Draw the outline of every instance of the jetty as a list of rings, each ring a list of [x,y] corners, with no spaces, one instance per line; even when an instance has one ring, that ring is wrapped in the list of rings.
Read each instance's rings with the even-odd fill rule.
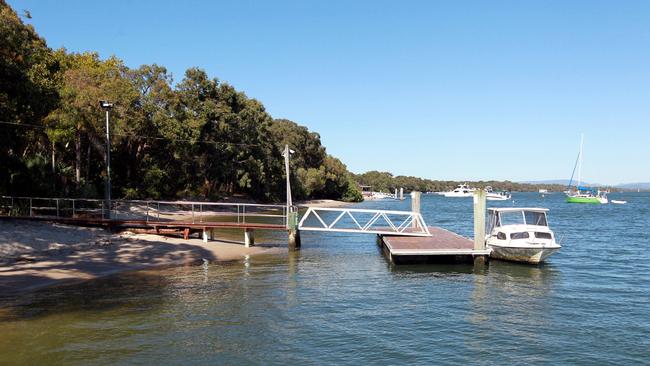
[[[490,253],[490,249],[475,249],[473,241],[460,235],[445,229],[438,227],[428,227],[432,236],[426,237],[416,237],[385,235],[379,235],[378,242],[385,256],[394,264],[437,263],[447,262],[464,263],[474,262],[474,259],[488,257]]]
[[[431,235],[418,237],[386,234],[378,234],[378,243],[381,247],[382,251],[389,261],[395,264],[438,263],[462,263],[485,264],[489,259],[490,251],[485,244],[485,226],[486,192],[482,190],[476,190],[473,198],[474,228],[474,241],[451,231],[438,227],[427,227],[426,231]],[[412,211],[420,213],[420,192],[411,192]],[[418,228],[414,226],[414,231]]]
[[[301,247],[300,231],[339,232],[361,234],[375,234],[388,260],[394,264],[444,262],[486,262],[491,250],[485,248],[485,192],[479,189],[474,196],[474,241],[442,228],[428,226],[420,213],[420,192],[411,192],[412,211],[341,208],[327,208],[309,207],[300,215],[299,207],[291,205],[273,205],[242,203],[216,203],[212,202],[113,200],[56,198],[0,197],[0,218],[43,220],[83,226],[101,226],[111,229],[141,230],[161,234],[179,233],[187,240],[190,235],[199,234],[206,243],[214,238],[216,229],[241,229],[244,234],[244,244],[247,248],[255,243],[254,230],[286,231],[288,235],[288,250],[295,250]]]

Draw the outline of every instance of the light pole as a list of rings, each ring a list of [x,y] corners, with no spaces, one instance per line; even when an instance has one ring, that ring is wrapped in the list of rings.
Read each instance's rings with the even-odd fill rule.
[[[286,183],[286,205],[288,237],[288,246],[289,250],[298,250],[301,246],[300,233],[298,229],[298,213],[293,206],[292,199],[290,181],[290,167],[289,165],[290,155],[295,152],[289,148],[287,143],[282,154],[285,161]]]
[[[111,199],[111,191],[110,168],[110,141],[109,118],[109,114],[111,109],[113,108],[114,104],[104,100],[99,101],[101,108],[105,110],[106,120],[106,186],[105,195],[106,205],[107,209],[105,214],[105,218],[110,219]]]
[[[287,213],[292,205],[292,201],[290,181],[290,168],[289,163],[290,155],[294,153],[294,150],[289,149],[288,143],[286,144],[282,156],[284,156],[285,161],[286,183],[286,197]]]

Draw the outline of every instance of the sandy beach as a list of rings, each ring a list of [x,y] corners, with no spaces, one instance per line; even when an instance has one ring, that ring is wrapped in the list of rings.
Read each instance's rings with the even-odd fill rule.
[[[350,202],[340,201],[328,199],[323,199],[319,200],[312,200],[298,201],[294,203],[300,207],[310,207],[327,208],[342,207],[349,206],[355,204],[355,202]]]
[[[112,234],[102,229],[72,226],[49,222],[34,222],[18,220],[0,220],[0,293],[5,294],[29,291],[56,284],[88,280],[122,272],[149,268],[199,264],[206,260],[212,263],[241,260],[248,256],[285,252],[286,248],[258,246],[246,248],[243,244],[213,240],[206,243],[199,239],[182,240],[182,238],[147,234],[137,234],[126,232]]]

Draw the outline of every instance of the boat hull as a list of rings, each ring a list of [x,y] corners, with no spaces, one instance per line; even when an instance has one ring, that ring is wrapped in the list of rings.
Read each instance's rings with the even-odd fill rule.
[[[568,203],[572,203],[591,204],[601,204],[601,202],[598,197],[579,197],[567,196],[566,201]]]
[[[509,196],[498,196],[494,195],[496,196],[487,196],[486,199],[492,201],[505,201],[511,199],[511,197]]]
[[[471,192],[465,193],[449,192],[445,192],[441,194],[446,197],[459,198],[468,198],[473,197],[473,193]]]
[[[504,246],[488,245],[488,247],[492,249],[490,256],[492,258],[503,260],[534,264],[538,264],[542,262],[551,255],[560,249],[560,247],[540,247],[534,248],[512,247]]]

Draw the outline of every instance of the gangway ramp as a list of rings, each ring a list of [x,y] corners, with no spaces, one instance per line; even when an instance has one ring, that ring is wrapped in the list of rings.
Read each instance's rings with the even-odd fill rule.
[[[420,213],[405,211],[340,208],[323,208],[309,207],[302,217],[297,228],[302,231],[311,231],[357,233],[363,233],[383,235],[393,235],[417,237],[426,237],[431,236],[429,230]]]

